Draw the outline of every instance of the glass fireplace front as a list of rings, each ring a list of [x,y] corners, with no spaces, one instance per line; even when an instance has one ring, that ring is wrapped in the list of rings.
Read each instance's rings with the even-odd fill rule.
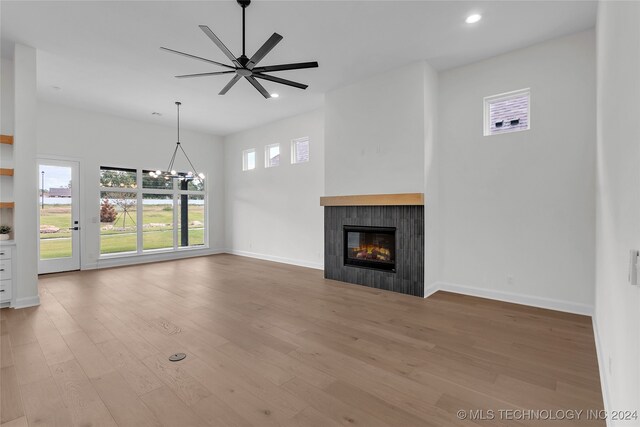
[[[396,228],[386,227],[376,227],[348,226],[344,225],[344,264],[359,267],[383,270],[395,272],[396,264],[395,255],[395,238]]]

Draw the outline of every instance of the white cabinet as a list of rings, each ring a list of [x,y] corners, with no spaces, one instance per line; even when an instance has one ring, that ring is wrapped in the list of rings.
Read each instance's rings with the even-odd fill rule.
[[[14,279],[13,269],[14,258],[13,260],[15,244],[2,244],[0,247],[0,304],[3,306],[7,306],[11,303],[13,292],[13,285]]]

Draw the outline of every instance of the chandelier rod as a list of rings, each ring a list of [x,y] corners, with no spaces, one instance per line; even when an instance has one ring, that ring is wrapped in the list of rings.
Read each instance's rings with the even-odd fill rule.
[[[245,54],[245,8],[247,7],[242,7],[242,55],[244,58]]]
[[[180,108],[181,102],[177,101],[175,103],[177,107],[177,144],[180,144]]]
[[[175,148],[168,167],[167,172],[171,173],[171,172],[173,169],[173,167],[175,159],[179,145],[177,143]]]
[[[199,176],[197,171],[195,167],[191,161],[189,157],[180,144],[180,148],[185,156],[190,165],[193,170],[194,177],[197,176]]]

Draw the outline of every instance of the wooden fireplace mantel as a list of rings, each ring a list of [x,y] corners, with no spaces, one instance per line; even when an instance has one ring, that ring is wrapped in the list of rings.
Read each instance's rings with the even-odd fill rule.
[[[383,194],[361,195],[337,196],[326,196],[320,198],[320,206],[393,206],[424,205],[424,193],[399,193],[397,194]]]

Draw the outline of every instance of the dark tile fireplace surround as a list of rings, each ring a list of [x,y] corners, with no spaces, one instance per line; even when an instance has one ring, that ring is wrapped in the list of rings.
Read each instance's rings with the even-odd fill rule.
[[[388,204],[373,205],[377,199],[355,199],[341,200],[337,203],[346,205],[333,205],[331,200],[340,199],[325,197],[320,200],[324,207],[325,253],[325,278],[422,297],[424,293],[424,206],[413,200],[408,204],[389,205],[388,203],[407,203],[408,198],[392,199],[380,199]],[[346,196],[347,199],[362,196]]]

